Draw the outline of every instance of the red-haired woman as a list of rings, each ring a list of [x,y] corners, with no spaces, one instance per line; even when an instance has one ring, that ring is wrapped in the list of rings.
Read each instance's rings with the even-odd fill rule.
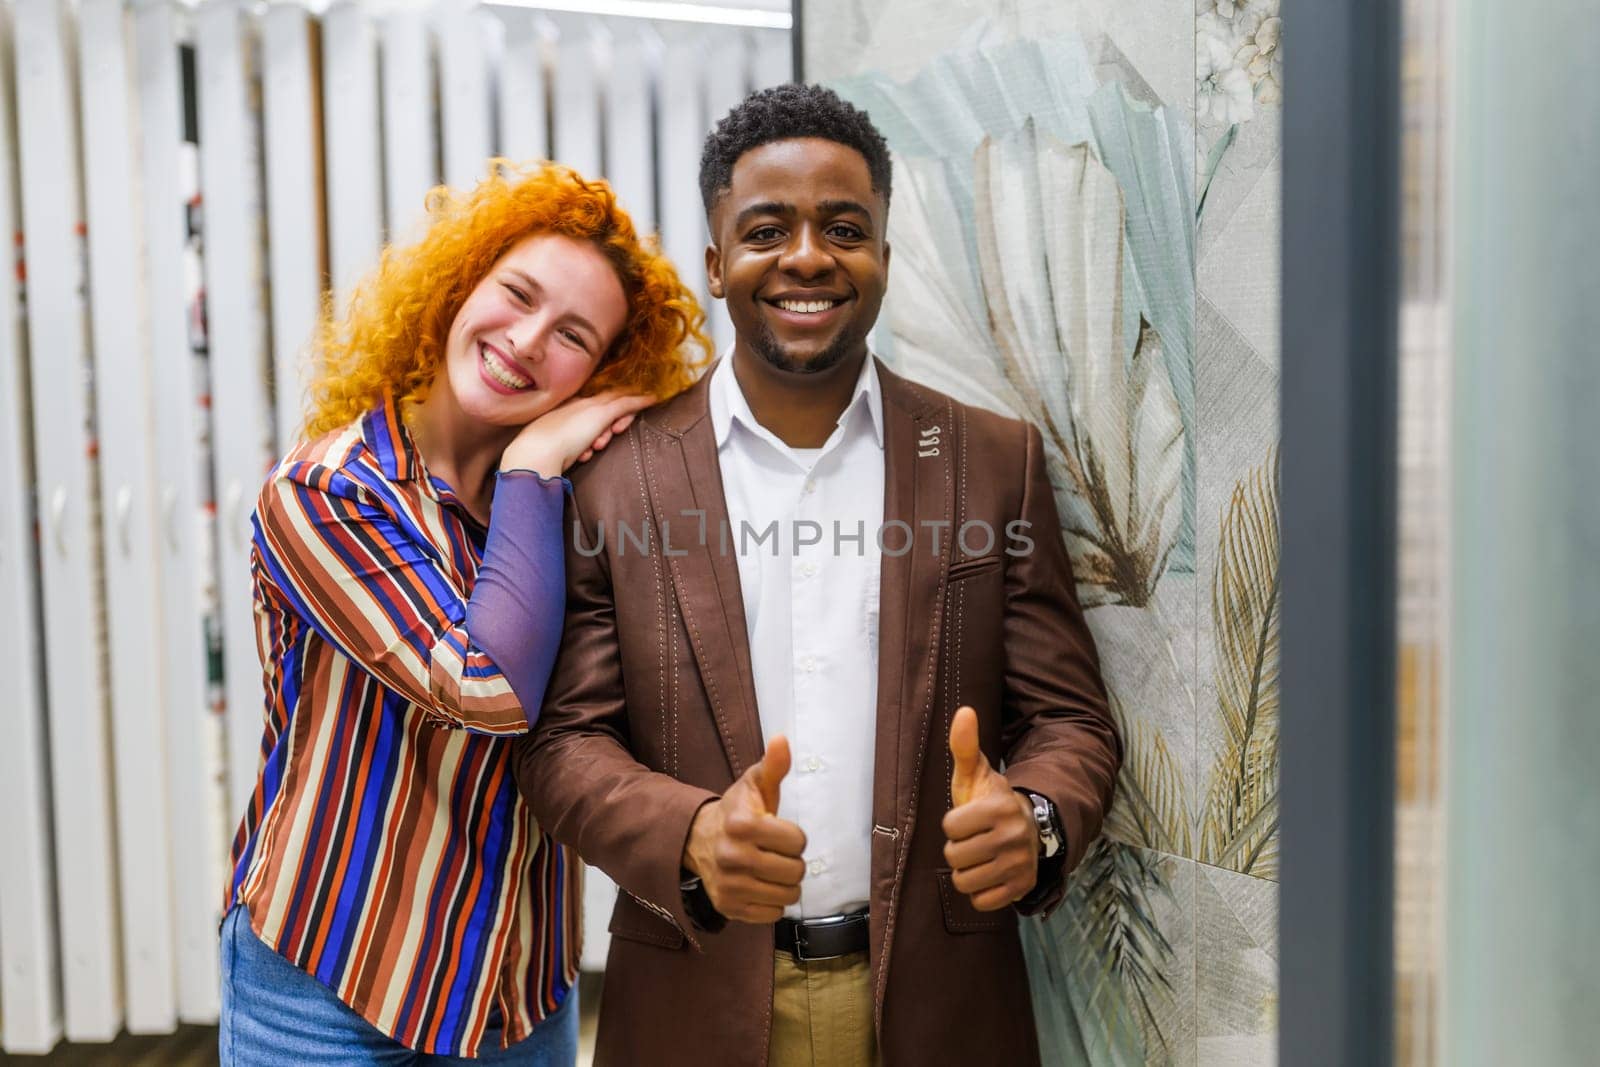
[[[433,193],[430,228],[415,247],[388,250],[343,319],[324,318],[305,437],[273,472],[257,503],[254,542],[255,607],[266,694],[261,775],[234,845],[221,950],[223,1064],[484,1062],[570,1065],[575,1059],[579,884],[577,860],[540,831],[516,791],[507,740],[535,723],[561,632],[564,598],[562,473],[619,434],[642,406],[683,389],[709,353],[701,312],[667,261],[638,235],[608,188],[552,164],[521,172],[502,166],[468,196]]]

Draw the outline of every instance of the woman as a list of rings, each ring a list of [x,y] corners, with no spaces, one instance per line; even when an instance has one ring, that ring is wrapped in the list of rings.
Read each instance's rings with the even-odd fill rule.
[[[577,860],[539,831],[515,790],[506,738],[527,731],[536,719],[561,632],[564,595],[562,540],[563,472],[607,445],[644,405],[680,390],[692,379],[684,351],[709,356],[701,312],[666,260],[640,240],[607,187],[550,164],[525,173],[500,170],[465,198],[434,191],[428,232],[414,248],[387,251],[342,320],[323,323],[306,438],[274,471],[257,504],[254,545],[255,609],[267,691],[259,783],[235,840],[222,943],[222,1063],[454,1063],[457,1057],[516,1064],[571,1064],[575,1056],[579,889]]]

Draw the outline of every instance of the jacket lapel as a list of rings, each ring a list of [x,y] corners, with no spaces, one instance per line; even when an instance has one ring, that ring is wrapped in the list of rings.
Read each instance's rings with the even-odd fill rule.
[[[664,559],[734,779],[760,759],[764,746],[757,708],[737,561],[730,546],[725,552],[720,539],[728,524],[726,503],[709,408],[709,372],[697,384],[669,404],[646,414],[641,438],[646,479],[658,543],[654,548]]]
[[[954,499],[953,452],[949,405],[880,366],[885,438],[885,533],[880,575],[879,676],[874,788],[872,945],[880,991],[887,960],[890,901],[899,899],[892,891],[902,876],[919,800],[918,787],[924,759],[937,758],[929,730],[934,711],[934,678],[931,669],[940,642],[948,558],[953,537]],[[933,552],[933,529],[922,525],[939,523],[939,553]],[[910,538],[912,551],[897,556],[890,553]],[[890,527],[896,519],[910,528]]]

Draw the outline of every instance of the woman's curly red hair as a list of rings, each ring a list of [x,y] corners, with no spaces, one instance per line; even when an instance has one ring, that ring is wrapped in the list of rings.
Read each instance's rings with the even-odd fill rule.
[[[612,387],[665,399],[687,387],[712,354],[701,308],[652,238],[641,238],[606,182],[586,180],[569,168],[550,162],[521,167],[499,159],[492,161],[490,175],[468,194],[457,194],[442,185],[428,193],[429,228],[419,242],[406,247],[386,247],[375,270],[357,287],[344,318],[335,317],[331,302],[326,303],[314,343],[315,375],[310,385],[305,434],[310,439],[354,421],[389,395],[411,402],[423,400],[442,362],[450,325],[467,297],[498,259],[522,238],[537,233],[555,233],[595,243],[616,269],[630,308],[624,328],[581,391],[586,396]]]

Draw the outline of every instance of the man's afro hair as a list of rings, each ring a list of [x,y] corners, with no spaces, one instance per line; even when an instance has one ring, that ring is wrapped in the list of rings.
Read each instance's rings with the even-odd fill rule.
[[[887,143],[867,114],[828,89],[817,85],[786,84],[753,93],[728,113],[707,136],[701,158],[699,180],[705,210],[709,214],[718,196],[730,187],[734,165],[743,154],[769,142],[807,137],[829,140],[858,151],[867,162],[873,190],[881,195],[887,208],[891,189],[891,163]]]

